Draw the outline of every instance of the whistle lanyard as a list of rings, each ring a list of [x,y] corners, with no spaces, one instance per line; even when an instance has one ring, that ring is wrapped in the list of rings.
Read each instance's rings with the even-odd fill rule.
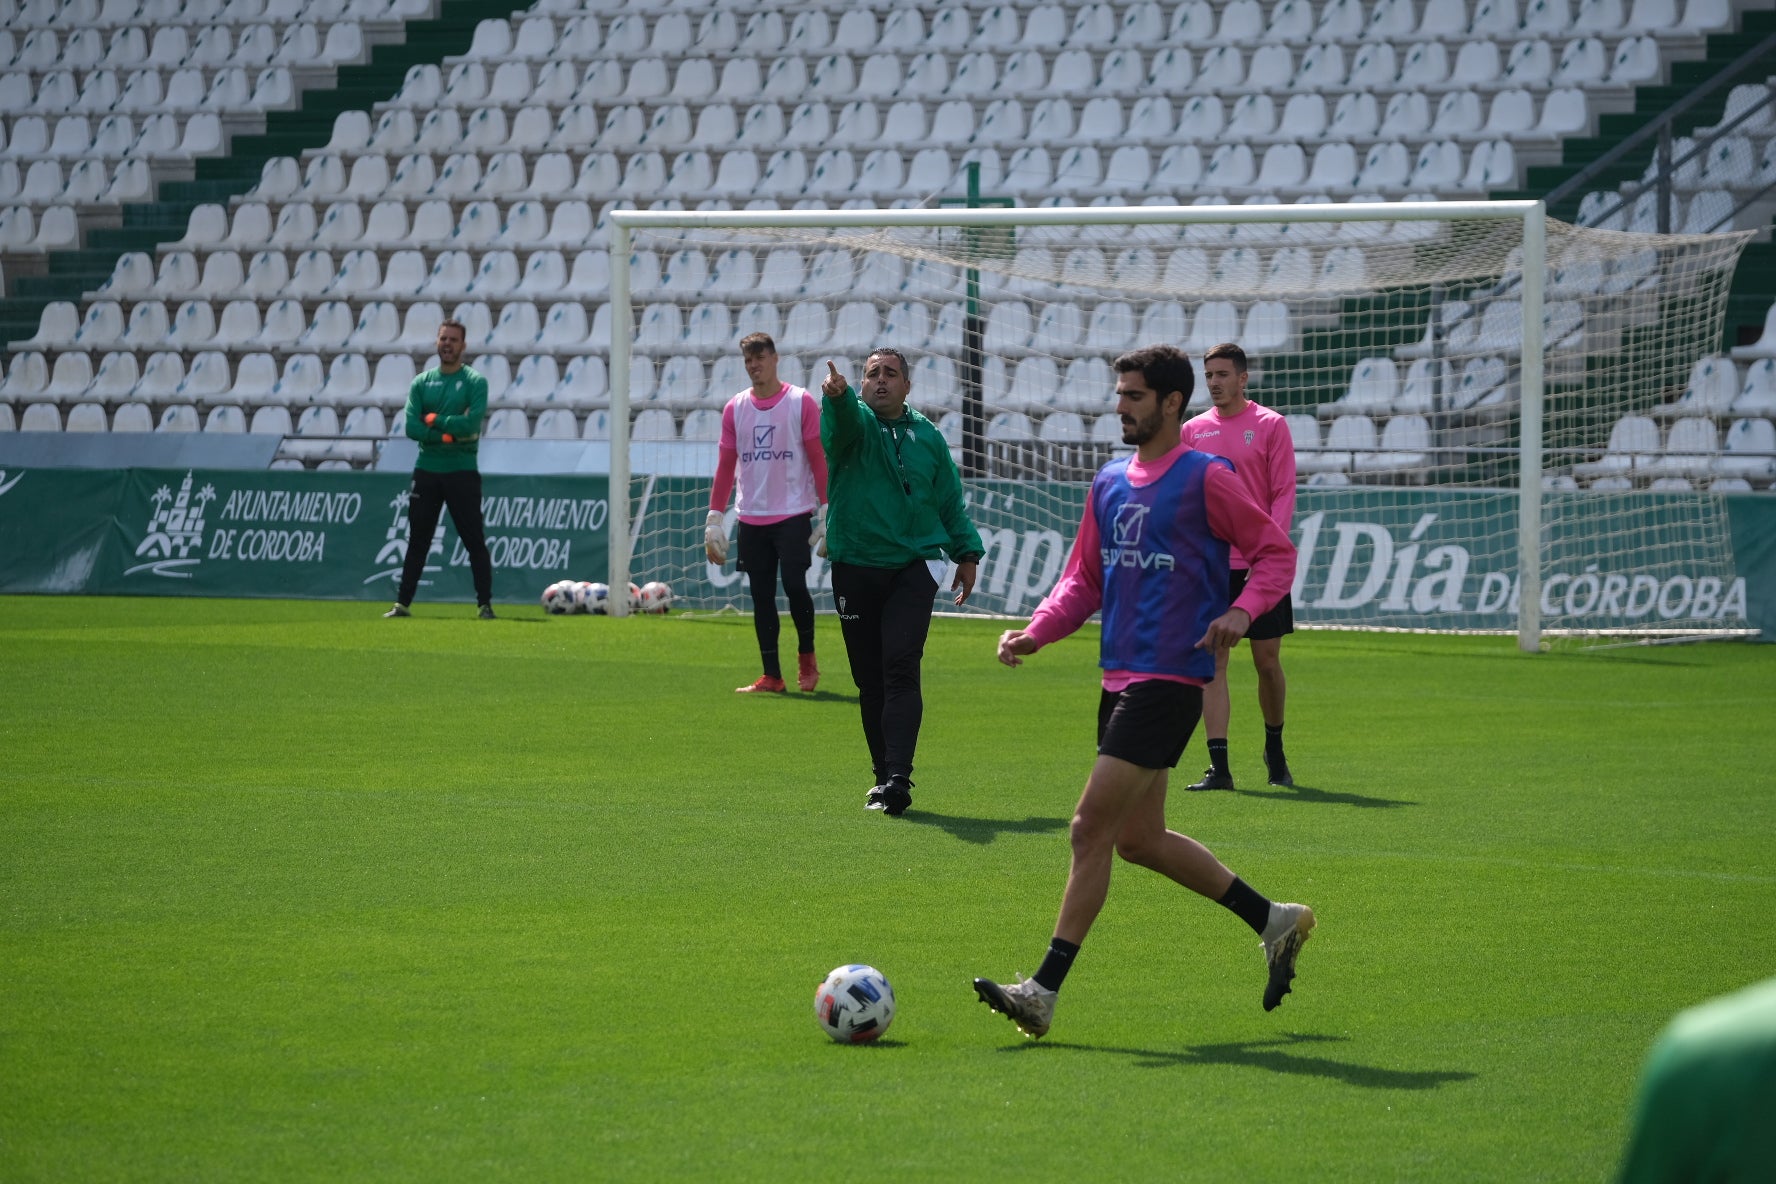
[[[904,462],[902,452],[901,439],[893,424],[883,423],[883,429],[891,438],[896,463],[904,493],[911,496],[910,480]]]

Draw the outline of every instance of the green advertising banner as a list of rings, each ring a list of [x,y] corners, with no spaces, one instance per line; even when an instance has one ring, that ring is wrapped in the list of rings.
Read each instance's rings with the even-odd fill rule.
[[[1553,492],[1542,508],[1548,557],[1541,596],[1545,628],[1599,630],[1657,626],[1666,621],[1700,617],[1733,629],[1758,628],[1776,638],[1776,497],[1641,493],[1608,496]],[[1514,630],[1519,600],[1516,540],[1517,498],[1505,491],[1303,487],[1292,534],[1300,553],[1293,593],[1297,623],[1433,629]],[[1058,579],[1083,512],[1086,486],[968,482],[969,509],[987,547],[971,608],[984,613],[1026,616]],[[748,608],[743,574],[706,563],[701,544],[707,481],[651,477],[633,500],[650,536],[681,540],[636,556],[637,578],[667,579],[685,604]],[[818,558],[809,575],[822,609],[830,609],[830,571]],[[1719,559],[1702,564],[1694,556],[1713,552]]]
[[[382,472],[0,469],[0,592],[391,599],[407,549],[407,476]],[[1546,628],[1595,630],[1640,627],[1696,618],[1776,636],[1776,497],[1552,493],[1542,508],[1548,544],[1541,605]],[[1293,593],[1298,623],[1512,630],[1518,607],[1514,495],[1498,491],[1303,487],[1292,534],[1301,553]],[[487,476],[483,499],[498,601],[533,601],[546,585],[560,579],[605,580],[607,569],[608,480],[603,476]],[[1059,577],[1084,509],[1085,485],[971,482],[969,506],[987,549],[970,609],[1026,617]],[[681,605],[749,608],[743,573],[706,563],[701,545],[708,479],[644,476],[630,490],[637,544],[631,577],[671,582]],[[471,601],[467,555],[446,514],[428,557],[422,599]],[[809,575],[821,608],[831,610],[829,566],[817,557]]]
[[[101,594],[392,599],[407,549],[407,476],[372,472],[153,470],[100,471],[47,469],[19,471],[0,477],[0,592],[81,592]],[[529,599],[542,585],[564,578],[600,579],[607,561],[608,481],[602,477],[521,477],[485,476],[483,502],[497,594],[502,600]],[[421,595],[430,600],[473,601],[466,553],[446,513],[428,555]]]

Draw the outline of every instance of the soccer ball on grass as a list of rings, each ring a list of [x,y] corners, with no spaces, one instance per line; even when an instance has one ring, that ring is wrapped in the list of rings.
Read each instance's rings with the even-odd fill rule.
[[[547,586],[542,593],[541,602],[546,611],[552,615],[563,615],[574,611],[575,589],[572,581],[558,581]]]
[[[653,614],[664,614],[669,612],[674,597],[671,587],[664,582],[654,581],[642,585],[639,591],[639,603],[641,612]]]
[[[891,986],[881,972],[868,965],[848,964],[834,969],[817,989],[814,1007],[816,1019],[823,1031],[833,1040],[840,1043],[859,1043],[874,1040],[887,1030],[895,1015],[895,997]]]

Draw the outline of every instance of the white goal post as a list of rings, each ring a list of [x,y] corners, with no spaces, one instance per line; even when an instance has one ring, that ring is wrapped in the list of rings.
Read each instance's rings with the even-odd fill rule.
[[[1732,629],[1731,552],[1718,495],[1647,492],[1664,459],[1632,456],[1621,473],[1606,440],[1618,418],[1673,403],[1696,359],[1718,347],[1726,287],[1746,235],[1658,236],[1587,230],[1548,219],[1539,201],[1252,204],[917,209],[610,211],[610,584],[621,588],[636,571],[672,582],[692,608],[735,603],[743,590],[701,569],[700,535],[665,510],[665,482],[636,488],[629,429],[638,409],[716,409],[741,386],[722,365],[744,333],[767,325],[793,382],[830,357],[856,365],[874,344],[901,347],[915,363],[914,405],[945,426],[977,508],[1042,500],[1016,491],[1081,486],[1117,444],[1087,426],[1111,407],[1109,358],[1158,334],[1194,354],[1217,340],[1238,340],[1251,356],[1253,400],[1291,414],[1304,481],[1295,530],[1303,553],[1295,587],[1298,623],[1382,628],[1515,630],[1520,649],[1537,650],[1546,635]],[[985,597],[984,611],[1028,612],[1078,509],[987,529],[1000,599]],[[709,267],[706,283],[674,289],[670,274]],[[730,381],[699,383],[706,361]]]

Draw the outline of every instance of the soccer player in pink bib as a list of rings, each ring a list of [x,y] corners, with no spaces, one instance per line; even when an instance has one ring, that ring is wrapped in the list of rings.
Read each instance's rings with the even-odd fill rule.
[[[1180,440],[1180,421],[1195,380],[1190,361],[1179,349],[1158,344],[1117,357],[1117,405],[1125,443],[1136,446],[1135,456],[1106,463],[1094,479],[1079,532],[1060,579],[1023,629],[1007,630],[998,642],[998,660],[1009,666],[1072,633],[1101,608],[1100,665],[1103,669],[1096,758],[1070,825],[1071,867],[1050,946],[1034,978],[1007,985],[976,977],[978,997],[1032,1038],[1048,1032],[1058,991],[1107,896],[1115,856],[1150,869],[1227,908],[1260,935],[1268,969],[1262,1007],[1272,1011],[1289,991],[1297,956],[1316,920],[1305,904],[1273,902],[1245,883],[1199,842],[1165,826],[1166,786],[1203,709],[1203,692],[1227,649],[1289,589],[1296,553],[1287,535],[1252,498],[1227,461],[1188,449]],[[1250,578],[1237,597],[1228,596],[1229,547],[1238,547],[1250,564]]]
[[[1247,357],[1237,344],[1220,344],[1204,354],[1204,376],[1213,406],[1184,424],[1181,436],[1187,447],[1229,459],[1251,495],[1286,535],[1290,531],[1296,502],[1296,458],[1285,417],[1247,399]],[[1259,703],[1265,727],[1264,756],[1270,785],[1287,787],[1295,784],[1282,746],[1286,684],[1280,657],[1281,637],[1293,631],[1292,602],[1287,584],[1276,606],[1253,620],[1246,636],[1257,675]],[[1186,787],[1197,791],[1235,788],[1227,757],[1230,701],[1226,678],[1228,651],[1219,652],[1215,679],[1204,689],[1203,719],[1211,763],[1201,780]],[[1250,560],[1236,546],[1231,553],[1230,595],[1237,597],[1249,576]]]
[[[718,566],[726,561],[729,545],[724,512],[730,495],[737,487],[738,565],[748,576],[763,672],[755,682],[735,689],[741,692],[786,692],[778,651],[780,624],[775,595],[781,581],[797,636],[799,690],[814,691],[819,677],[815,648],[815,611],[806,575],[825,529],[827,466],[820,438],[820,402],[806,390],[778,379],[778,354],[771,336],[756,331],[739,342],[751,386],[735,395],[724,405],[718,456],[705,532],[706,558]]]

